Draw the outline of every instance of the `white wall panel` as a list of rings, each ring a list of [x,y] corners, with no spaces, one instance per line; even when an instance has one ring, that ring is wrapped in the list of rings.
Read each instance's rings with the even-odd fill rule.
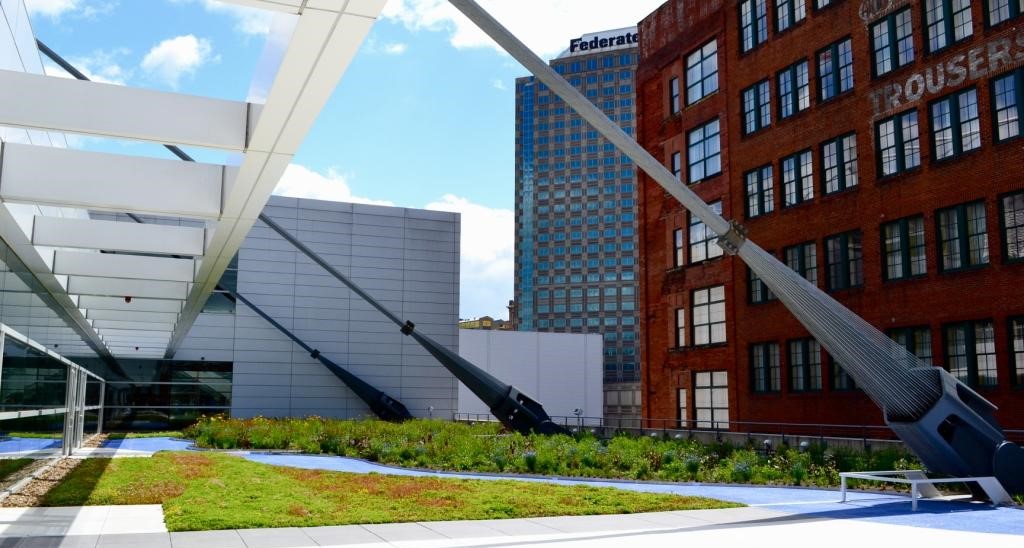
[[[586,417],[601,417],[603,413],[602,359],[603,343],[600,334],[567,334],[476,330],[459,330],[460,355],[500,379],[539,401],[550,415],[573,417],[573,409],[582,409]],[[459,383],[459,413],[489,414],[487,407],[468,388]]]

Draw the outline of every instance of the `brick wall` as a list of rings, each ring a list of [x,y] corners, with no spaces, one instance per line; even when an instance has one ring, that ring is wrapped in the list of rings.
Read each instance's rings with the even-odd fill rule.
[[[1008,318],[1024,315],[1024,264],[1005,264],[997,197],[1024,188],[1024,138],[995,144],[989,76],[1003,74],[1024,63],[1024,17],[988,29],[981,0],[972,2],[973,36],[935,53],[925,53],[922,11],[918,2],[882,2],[887,8],[872,12],[855,0],[833,0],[830,7],[814,11],[808,1],[806,19],[782,33],[775,33],[774,2],[768,1],[769,39],[748,53],[739,52],[739,11],[733,1],[717,9],[682,17],[679,10],[695,9],[692,2],[669,2],[641,23],[641,60],[638,72],[639,141],[668,165],[671,150],[685,151],[686,132],[718,115],[722,122],[722,174],[690,187],[707,201],[722,199],[724,216],[742,221],[752,240],[781,258],[783,247],[807,241],[816,241],[819,286],[826,287],[825,237],[850,230],[862,231],[864,280],[862,287],[833,292],[833,296],[880,329],[928,326],[935,363],[945,363],[942,326],[951,322],[986,319],[994,322],[999,386],[978,390],[1000,408],[997,417],[1008,428],[1024,428],[1024,391],[1011,385]],[[687,213],[646,175],[640,175],[641,260],[645,418],[670,418],[677,415],[677,389],[688,387],[696,370],[728,370],[731,420],[869,424],[881,422],[881,413],[861,392],[830,391],[830,370],[825,360],[822,392],[790,392],[786,341],[808,335],[781,303],[748,304],[748,272],[742,262],[728,257],[672,269],[672,229],[686,227]],[[953,273],[939,273],[936,209],[977,200],[985,200],[990,261],[985,267]],[[933,161],[928,104],[933,100],[967,88],[977,89],[982,146],[949,160]],[[674,308],[687,307],[694,288],[725,284],[728,343],[715,347],[674,349]],[[915,279],[883,282],[880,223],[919,214],[924,216],[928,274]],[[875,123],[891,114],[917,109],[921,139],[921,166],[897,176],[877,177]],[[916,61],[873,80],[868,25],[910,5]],[[719,91],[669,116],[667,83],[672,76],[683,78],[686,56],[712,38],[718,38]],[[818,97],[816,51],[847,36],[853,41],[854,90],[823,103]],[[831,195],[823,195],[821,145],[825,140],[856,131],[859,185]],[[812,150],[815,198],[793,207],[782,208],[781,158],[804,149]],[[776,72],[801,59],[810,63],[811,108],[780,121]],[[778,342],[781,352],[781,392],[761,395],[752,393],[748,352],[750,343]],[[744,172],[769,164],[773,167],[775,212],[755,218],[746,218]],[[744,137],[741,90],[765,78],[770,79],[772,119],[769,127]]]

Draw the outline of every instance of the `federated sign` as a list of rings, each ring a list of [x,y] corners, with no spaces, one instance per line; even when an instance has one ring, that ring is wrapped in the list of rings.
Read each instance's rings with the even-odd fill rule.
[[[989,75],[995,75],[1024,64],[1024,29],[1014,35],[996,38],[986,43],[948,57],[922,70],[911,73],[904,79],[888,83],[873,90],[869,94],[873,107],[874,117],[877,118],[901,108],[912,106],[924,98],[929,98],[942,93],[945,89],[958,87],[967,82],[973,82]]]
[[[620,49],[637,46],[639,41],[638,32],[636,26],[627,28],[591,33],[570,40],[569,47],[560,57],[566,57],[584,54],[596,53],[603,50]]]

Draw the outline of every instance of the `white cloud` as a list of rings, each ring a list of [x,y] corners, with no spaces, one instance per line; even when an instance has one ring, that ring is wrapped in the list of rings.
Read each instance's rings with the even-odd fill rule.
[[[591,32],[632,26],[662,4],[664,0],[586,0],[480,0],[480,4],[535,52],[545,58],[556,55],[566,48],[570,38]],[[410,30],[444,31],[449,34],[451,45],[458,49],[487,47],[502,50],[446,0],[389,0],[382,13],[383,17],[400,23]]]
[[[153,77],[163,81],[172,87],[177,87],[180,78],[184,75],[193,73],[200,67],[207,62],[214,59],[212,55],[212,46],[209,40],[202,39],[190,34],[165,40],[156,45],[147,53],[142,62],[141,67]]]
[[[292,197],[392,206],[392,202],[354,196],[344,176],[331,169],[325,175],[298,164],[293,163],[288,166],[273,193],[276,195]]]
[[[119,63],[118,59],[132,52],[124,48],[107,51],[99,49],[88,55],[68,58],[68,62],[84,74],[92,81],[120,85],[125,85],[126,81],[132,77],[131,71],[125,70]],[[44,59],[44,68],[47,75],[68,78],[74,78],[57,65],[47,59]]]
[[[25,0],[25,5],[28,10],[29,14],[34,16],[39,15],[56,19],[67,13],[73,12],[80,8],[82,3],[81,0]]]
[[[506,90],[507,89],[502,79],[493,79],[492,82],[492,86],[496,89],[502,91]]]
[[[401,43],[388,43],[383,46],[382,50],[385,54],[394,55],[401,55],[407,51],[407,44]]]
[[[247,35],[263,36],[269,33],[274,15],[272,11],[235,5],[226,4],[215,0],[203,0],[204,8],[210,12],[226,14],[236,19],[235,30]]]
[[[461,214],[460,315],[464,317],[476,317],[486,315],[494,317],[507,317],[505,305],[513,295],[514,263],[514,212],[509,209],[496,209],[473,203],[464,198],[448,194],[437,201],[427,204],[426,209],[441,211],[457,212]]]
[[[236,19],[235,30],[246,35],[263,36],[269,33],[274,16],[273,11],[225,3],[217,0],[165,0],[172,4],[189,4],[200,3],[207,12],[224,14]]]
[[[84,0],[24,0],[30,16],[42,16],[56,20],[65,15],[73,15],[80,18],[90,18],[109,13],[115,7],[115,3],[110,1],[104,2],[88,2]]]

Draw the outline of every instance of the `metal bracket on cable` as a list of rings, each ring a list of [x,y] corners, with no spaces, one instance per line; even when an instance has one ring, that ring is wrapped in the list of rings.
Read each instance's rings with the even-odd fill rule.
[[[721,236],[717,239],[717,243],[728,255],[736,255],[747,239],[747,228],[735,220],[730,220],[730,230],[725,234]]]
[[[400,328],[402,334],[407,335],[411,335],[415,328],[415,324],[412,322],[407,320],[404,325]]]
[[[312,358],[317,359],[320,355],[321,354],[319,350],[318,349],[314,349],[310,354]]]

